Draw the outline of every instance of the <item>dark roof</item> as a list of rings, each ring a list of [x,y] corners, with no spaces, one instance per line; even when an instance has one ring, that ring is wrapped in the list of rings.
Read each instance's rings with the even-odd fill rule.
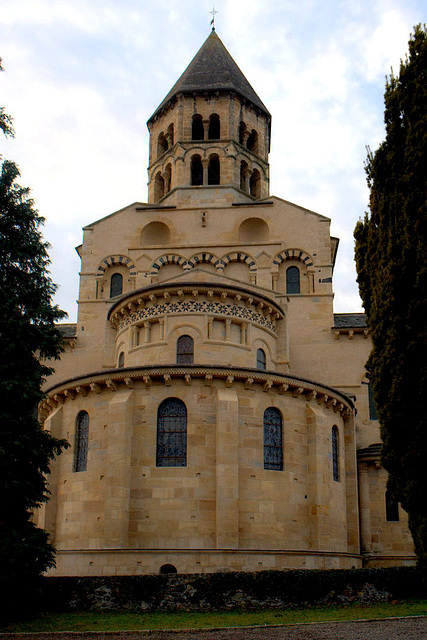
[[[180,93],[190,94],[213,91],[227,91],[234,92],[247,100],[269,117],[269,112],[243,74],[223,44],[217,33],[213,30],[186,69],[151,117],[149,121],[171,100]]]
[[[348,314],[342,313],[340,314],[334,314],[334,327],[339,328],[364,328],[367,326],[366,319],[366,315],[362,313],[350,313]]]
[[[63,324],[57,324],[56,327],[59,331],[61,334],[63,338],[72,338],[76,337],[76,329],[77,325],[73,323],[73,324],[69,323],[65,323]]]

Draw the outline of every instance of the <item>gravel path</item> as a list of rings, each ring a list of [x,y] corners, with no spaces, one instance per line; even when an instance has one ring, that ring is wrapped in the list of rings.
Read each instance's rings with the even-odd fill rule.
[[[176,640],[427,640],[427,616],[425,617],[412,617],[365,621],[289,625],[280,627],[266,627],[214,630],[190,631],[113,632],[105,633],[99,632],[73,633],[63,632],[54,634],[50,633],[28,634],[0,634],[0,640]]]

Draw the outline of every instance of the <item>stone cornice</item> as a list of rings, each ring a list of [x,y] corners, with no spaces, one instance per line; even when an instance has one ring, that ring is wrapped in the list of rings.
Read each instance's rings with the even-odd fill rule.
[[[374,443],[368,447],[361,449],[357,450],[357,459],[359,464],[364,463],[369,463],[374,464],[377,468],[381,467],[381,461],[382,443]]]
[[[275,392],[280,395],[289,394],[296,398],[302,396],[308,401],[315,402],[337,412],[345,419],[349,418],[354,409],[351,400],[337,390],[313,382],[288,375],[254,369],[247,369],[231,367],[214,367],[191,365],[166,365],[154,367],[138,367],[113,369],[102,372],[96,372],[80,378],[75,378],[56,385],[47,391],[47,396],[41,404],[41,412],[45,418],[55,408],[69,399],[73,400],[79,395],[85,397],[91,393],[98,394],[107,390],[114,392],[120,387],[134,388],[135,384],[142,384],[148,389],[155,383],[171,387],[176,380],[183,380],[189,387],[195,379],[203,379],[206,386],[210,386],[215,382],[223,382],[228,389],[237,383],[243,384],[247,391],[259,385],[264,393]]]

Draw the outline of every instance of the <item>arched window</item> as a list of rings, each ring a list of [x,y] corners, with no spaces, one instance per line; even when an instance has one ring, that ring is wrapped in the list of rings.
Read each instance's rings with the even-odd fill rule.
[[[257,350],[257,362],[256,360],[257,369],[265,370],[266,368],[266,355],[264,350],[260,348],[258,349]]]
[[[246,192],[248,191],[248,177],[249,173],[248,164],[244,161],[242,161],[240,167],[240,189]]]
[[[340,480],[339,459],[339,434],[338,429],[335,424],[332,428],[331,437],[332,435],[332,456],[333,476],[333,480],[337,482],[341,481]]]
[[[209,159],[208,172],[208,185],[220,185],[220,163],[219,158],[217,154],[212,154]]]
[[[192,125],[192,140],[204,140],[204,130],[202,116],[198,114],[194,115],[193,114]]]
[[[191,186],[199,186],[203,185],[203,167],[200,155],[196,155],[191,158]]]
[[[238,134],[239,139],[239,143],[244,146],[246,127],[246,125],[242,120],[239,125],[239,136]]]
[[[87,471],[87,459],[89,435],[89,414],[85,411],[80,411],[77,416],[76,421],[75,449],[73,470],[76,472]]]
[[[254,130],[253,129],[248,137],[246,146],[249,150],[255,153],[257,153],[258,149],[258,135],[256,131]]]
[[[286,271],[286,290],[288,294],[300,294],[300,272],[298,267],[294,266],[290,266]]]
[[[369,416],[370,420],[378,420],[377,412],[376,407],[374,400],[372,385],[368,382],[368,387],[369,409]]]
[[[168,147],[168,143],[166,138],[163,132],[162,131],[159,135],[157,143],[157,157],[158,157],[167,151]]]
[[[168,398],[161,403],[158,409],[157,424],[157,440],[156,463],[156,467],[185,467],[187,463],[187,412],[185,404],[177,398]]]
[[[165,173],[165,193],[169,193],[171,191],[172,181],[172,167],[170,163],[166,166]]]
[[[123,290],[123,276],[119,273],[114,273],[111,275],[110,284],[110,298],[112,298],[122,294]]]
[[[171,564],[165,564],[161,566],[160,569],[159,573],[162,575],[175,574],[177,574],[177,570],[175,566]]]
[[[174,125],[175,124],[171,123],[168,128],[167,133],[168,148],[172,147],[174,144]]]
[[[256,169],[254,169],[251,176],[249,181],[249,185],[250,195],[255,198],[259,199],[261,195],[261,179],[260,172]]]
[[[193,364],[194,360],[194,342],[192,337],[188,335],[183,335],[178,338],[177,343],[177,364]]]
[[[119,368],[123,368],[125,363],[125,356],[124,352],[120,352],[118,360],[118,366]]]
[[[209,124],[208,139],[212,140],[216,140],[220,139],[220,118],[218,114],[212,114],[210,117]]]
[[[162,198],[165,194],[165,182],[160,172],[158,172],[155,177],[154,180],[154,198],[155,202],[156,202]]]
[[[280,411],[273,407],[268,407],[264,413],[264,469],[279,470],[283,470],[283,456],[282,433],[282,417]]]
[[[387,490],[385,495],[386,509],[386,520],[392,522],[399,522],[399,504],[397,500],[395,500],[393,496],[389,490]]]

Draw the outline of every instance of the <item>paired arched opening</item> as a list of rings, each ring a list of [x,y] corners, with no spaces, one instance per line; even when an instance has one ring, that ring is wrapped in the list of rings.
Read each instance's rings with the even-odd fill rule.
[[[157,430],[156,467],[185,467],[187,464],[187,411],[185,403],[177,398],[168,398],[161,403],[158,409],[157,420]]]
[[[218,154],[213,154],[209,157],[208,174],[208,185],[220,185],[220,162]]]
[[[163,177],[162,176],[160,170],[156,175],[154,181],[154,198],[155,202],[156,202],[162,198],[165,194],[165,182]]]
[[[81,472],[87,470],[87,460],[89,436],[89,414],[85,411],[80,411],[77,416],[76,421],[75,448],[73,468],[74,472]]]
[[[200,155],[194,155],[191,159],[191,186],[199,186],[203,185],[203,169],[202,160]]]
[[[202,116],[199,114],[194,114],[192,120],[192,140],[204,140],[204,129]]]
[[[163,132],[162,131],[159,135],[157,143],[157,157],[161,156],[161,155],[167,151],[168,147],[168,143],[166,138]]]
[[[219,140],[220,138],[220,118],[218,114],[215,113],[210,116],[209,123],[208,135],[208,139],[213,140]]]
[[[264,431],[264,469],[279,470],[283,470],[283,455],[282,416],[279,410],[274,407],[270,407],[265,410],[263,423]]]
[[[254,169],[250,177],[249,184],[249,191],[251,196],[255,198],[259,199],[261,195],[261,177],[260,172],[256,169]]]
[[[254,153],[258,153],[258,135],[257,133],[253,128],[247,139],[247,141],[246,145],[248,149]]]

